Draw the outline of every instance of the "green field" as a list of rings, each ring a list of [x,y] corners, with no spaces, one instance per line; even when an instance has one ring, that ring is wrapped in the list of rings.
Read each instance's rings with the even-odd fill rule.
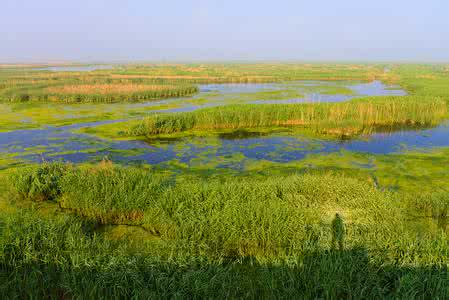
[[[449,65],[244,63],[238,64],[153,64],[117,65],[112,68],[85,72],[56,72],[24,66],[0,66],[0,145],[0,177],[0,295],[6,298],[137,298],[277,298],[338,299],[342,298],[445,299],[449,297],[449,148],[444,129],[449,117]],[[353,87],[378,81],[390,89],[403,89],[407,96],[387,95],[360,96]],[[339,97],[342,101],[310,103],[285,103],[281,101],[306,97],[311,93]],[[397,149],[386,142],[390,134],[413,146]],[[81,126],[83,122],[111,121]],[[271,145],[274,154],[270,157],[265,154]],[[433,134],[429,143],[425,134]]]

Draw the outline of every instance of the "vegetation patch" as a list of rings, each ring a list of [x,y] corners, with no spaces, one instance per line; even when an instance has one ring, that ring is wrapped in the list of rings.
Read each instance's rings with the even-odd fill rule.
[[[198,92],[198,88],[194,86],[153,85],[133,84],[124,84],[117,83],[113,84],[89,84],[67,85],[59,85],[47,87],[43,86],[30,89],[26,88],[18,88],[6,89],[0,97],[10,102],[46,101],[53,102],[98,102],[137,101],[175,97],[188,96]]]
[[[373,97],[353,100],[343,103],[263,105],[237,105],[209,108],[185,113],[158,115],[151,116],[145,119],[139,124],[132,127],[127,133],[136,136],[148,136],[160,134],[168,134],[192,130],[210,130],[267,127],[277,126],[290,127],[299,126],[311,128],[317,132],[341,135],[351,135],[372,132],[379,128],[394,128],[398,126],[429,126],[436,125],[447,116],[447,105],[445,101],[439,98],[405,97]]]
[[[261,296],[274,297],[287,294],[309,298],[345,295],[349,297],[376,297],[445,296],[447,292],[447,234],[443,231],[430,235],[417,236],[407,223],[407,212],[401,209],[402,198],[396,194],[378,190],[371,182],[332,172],[278,176],[237,178],[231,177],[204,181],[186,175],[175,179],[140,168],[122,168],[105,161],[95,166],[68,166],[60,178],[60,165],[45,165],[16,171],[26,173],[39,174],[45,170],[45,179],[52,173],[58,184],[58,196],[43,200],[60,207],[54,214],[40,214],[36,207],[6,213],[1,210],[0,237],[0,290],[3,295],[14,296],[71,297],[117,295],[136,298],[182,296]],[[18,203],[43,199],[17,197]],[[128,236],[127,232],[141,236],[137,241]],[[16,187],[15,194],[23,190]],[[195,285],[200,281],[208,285]]]

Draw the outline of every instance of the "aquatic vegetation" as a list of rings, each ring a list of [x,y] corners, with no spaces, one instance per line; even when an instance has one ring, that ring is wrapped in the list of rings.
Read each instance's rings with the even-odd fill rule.
[[[343,95],[354,96],[355,92],[350,88],[352,84],[353,85],[358,82],[344,81],[336,81],[331,83],[329,82],[311,81],[305,80],[307,81],[291,82],[287,82],[286,85],[289,88],[295,88],[299,89],[302,93],[319,93],[325,95]]]
[[[305,158],[280,164],[275,162],[250,160],[246,161],[244,169],[240,174],[263,174],[267,176],[273,176],[281,174],[288,174],[297,171],[333,171],[373,181],[379,189],[389,190],[412,195],[413,199],[418,199],[421,194],[426,196],[434,192],[438,194],[444,193],[449,186],[448,178],[449,174],[447,167],[449,163],[449,148],[423,149],[417,149],[400,153],[382,154],[377,154],[343,151],[328,153],[309,154]]]
[[[444,100],[437,98],[410,97],[377,97],[358,99],[342,103],[298,104],[268,105],[238,105],[208,108],[186,113],[156,115],[148,117],[128,131],[129,135],[142,136],[148,136],[160,134],[167,134],[192,130],[206,130],[248,128],[278,126],[289,127],[300,126],[312,128],[318,132],[342,135],[349,135],[363,133],[368,133],[380,128],[393,128],[397,126],[426,126],[435,125],[447,117],[447,105]]]
[[[168,103],[159,103],[155,101],[145,106],[139,106],[140,103],[100,103],[83,103],[73,104],[51,103],[39,103],[35,102],[7,104],[6,103],[0,104],[0,113],[2,117],[0,120],[0,132],[5,131],[40,128],[48,126],[53,126],[58,127],[82,123],[94,123],[109,120],[118,120],[134,118],[141,116],[145,116],[154,111],[161,111],[179,108],[181,104],[172,102]]]
[[[87,72],[52,72],[30,68],[14,68],[0,69],[0,101],[13,102],[45,101],[68,102],[104,102],[127,101],[139,101],[164,98],[188,96],[198,92],[198,88],[192,84],[205,83],[230,83],[273,82],[288,81],[305,79],[326,80],[341,80],[356,79],[368,81],[376,78],[382,71],[381,66],[325,65],[301,65],[279,64],[269,66],[262,64],[223,65],[215,64],[207,65],[134,65],[122,66],[108,70],[99,70]]]
[[[242,101],[259,100],[278,100],[293,99],[302,98],[305,96],[299,92],[301,91],[295,90],[272,90],[268,91],[264,91],[249,93],[239,93],[234,96],[234,94],[229,100],[233,99]]]
[[[0,98],[11,95],[24,102],[0,104],[0,131],[49,125],[77,124],[64,128],[2,134],[5,152],[0,158],[0,294],[6,298],[321,298],[442,298],[447,298],[449,190],[448,175],[449,152],[447,148],[390,150],[399,142],[389,144],[387,154],[357,153],[338,146],[320,151],[329,144],[362,143],[366,137],[344,141],[339,138],[377,131],[431,127],[448,118],[447,66],[393,66],[386,72],[385,65],[307,64],[210,64],[171,65],[121,65],[109,70],[59,72],[33,70],[28,66],[0,67]],[[308,92],[354,96],[350,87],[342,83],[296,82],[301,79],[322,80],[380,80],[406,87],[409,97],[369,97],[340,103],[237,105],[225,104],[299,97]],[[211,91],[194,97],[147,103],[83,103],[87,101],[126,101],[131,94],[149,93],[162,98],[164,89],[186,91],[199,83],[221,83],[278,82],[274,90],[257,89],[254,93],[240,92],[223,93]],[[97,164],[67,164],[59,162],[30,165],[30,161],[63,159],[82,162],[99,160],[104,155],[110,156]],[[151,115],[142,120],[136,119],[159,110],[178,108],[188,110],[220,104],[226,105],[188,112]],[[65,95],[53,103],[39,103],[41,95]],[[429,147],[434,138],[422,143],[404,143]],[[78,104],[59,103],[64,100],[82,99]],[[106,137],[106,140],[73,132]],[[444,138],[446,131],[438,131]]]
[[[360,81],[367,81],[366,73],[381,73],[381,66],[367,66],[354,68],[350,65],[316,65],[312,66],[281,64],[269,67],[280,73],[273,77],[265,76],[263,82],[278,82],[274,84],[267,84],[268,91],[262,87],[253,93],[247,92],[236,93],[223,90],[222,92],[202,92],[197,98],[183,92],[175,93],[179,89],[197,88],[195,80],[188,80],[188,72],[208,72],[213,69],[226,69],[222,75],[235,73],[229,81],[224,76],[219,82],[233,82],[239,76],[245,77],[242,81],[247,81],[247,72],[267,72],[263,65],[231,66],[208,65],[197,69],[182,65],[176,66],[117,66],[113,69],[84,72],[51,72],[34,68],[18,68],[0,69],[0,112],[2,116],[0,123],[0,131],[35,128],[48,125],[61,126],[84,122],[119,119],[141,116],[150,111],[177,107],[190,110],[203,106],[233,104],[262,100],[272,101],[294,99],[302,99],[305,91],[321,93],[319,98],[331,95],[347,96],[352,91],[346,87],[348,81],[334,81],[328,84],[322,81],[318,86],[288,80],[298,80],[306,78],[309,73],[311,79],[315,74],[328,73],[338,77],[340,73],[355,72],[351,76]],[[179,72],[179,75],[165,75],[170,78],[118,78],[114,72],[148,72],[155,76]],[[163,91],[141,91],[136,94],[149,94],[133,96],[131,89],[160,88],[170,89],[167,94]],[[169,98],[166,103],[159,103],[154,97],[159,98],[170,97],[170,95],[179,99]],[[13,96],[19,99],[22,94],[23,102],[11,102],[7,100]],[[330,97],[328,101],[339,101],[347,99]],[[127,88],[130,92],[125,95],[119,91]],[[187,78],[174,80],[171,76]],[[30,101],[34,96],[40,101]],[[299,78],[290,77],[297,73]],[[214,83],[206,81],[199,83]],[[259,83],[260,79],[253,82]]]
[[[172,88],[174,86],[152,85],[124,84],[120,85],[106,84],[97,84],[91,85],[85,84],[87,85],[71,85],[73,86],[66,85],[58,87],[51,87],[47,89],[48,92],[53,93],[76,94],[99,94],[104,95],[116,93],[125,94],[130,94],[138,92],[151,91],[159,91]]]
[[[108,124],[100,125],[89,127],[85,127],[78,130],[81,133],[85,133],[97,136],[103,138],[116,139],[114,140],[126,139],[124,133],[138,121],[124,121],[122,122],[115,122]]]
[[[115,83],[113,84],[87,84],[69,85],[65,84],[47,87],[30,87],[11,89],[4,89],[2,94],[0,95],[0,99],[10,102],[23,102],[34,101],[57,102],[94,102],[139,101],[166,98],[188,96],[198,92],[198,88],[194,86],[156,85],[132,84],[125,84]]]

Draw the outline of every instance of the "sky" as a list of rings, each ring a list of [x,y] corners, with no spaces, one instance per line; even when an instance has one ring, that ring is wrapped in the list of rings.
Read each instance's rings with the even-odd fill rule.
[[[0,63],[67,61],[81,62],[148,61],[252,61],[259,60],[282,61],[398,61],[449,62],[449,0],[307,0],[221,0],[8,0],[0,0]]]

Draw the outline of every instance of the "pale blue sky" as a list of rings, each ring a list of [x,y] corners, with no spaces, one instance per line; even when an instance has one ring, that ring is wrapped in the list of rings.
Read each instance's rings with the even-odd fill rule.
[[[60,60],[88,61],[135,60],[157,61],[162,60],[323,60],[428,61],[449,61],[449,1],[445,0],[311,0],[307,1],[299,0],[226,0],[220,1],[208,0],[0,0],[0,62]]]

